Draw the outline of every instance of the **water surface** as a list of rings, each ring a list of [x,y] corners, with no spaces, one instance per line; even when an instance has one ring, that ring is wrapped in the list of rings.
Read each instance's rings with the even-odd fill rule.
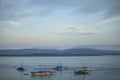
[[[120,56],[80,56],[78,57],[0,57],[0,80],[120,80]],[[52,76],[40,77],[31,77],[31,75],[25,75],[23,74],[27,74],[25,73],[30,74],[30,72],[34,71],[38,71],[40,70],[47,70],[56,72],[56,74]],[[82,66],[83,63],[88,67],[89,73],[88,75],[75,75],[74,72],[77,69]],[[56,71],[52,69],[61,63],[65,68],[65,70],[63,71]],[[20,66],[21,64],[22,63],[26,70],[22,72],[16,70],[16,68]]]

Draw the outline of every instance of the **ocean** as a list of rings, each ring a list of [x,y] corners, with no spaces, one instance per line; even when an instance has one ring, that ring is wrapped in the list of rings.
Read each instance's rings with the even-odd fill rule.
[[[110,55],[112,56],[78,56],[70,57],[72,56],[64,57],[0,57],[0,80],[120,80],[120,56],[114,56]],[[40,71],[41,70],[49,71],[53,71],[56,73],[53,75],[49,76],[45,76],[41,77],[39,76],[35,77],[31,76],[30,72],[36,71]],[[81,67],[82,67],[83,63],[87,68],[89,73],[85,75],[77,75],[73,72],[77,69]],[[64,66],[64,70],[63,71],[59,71],[52,69],[54,68],[61,64]],[[20,66],[21,66],[22,63],[25,70],[26,71],[17,71],[16,68]],[[27,74],[29,75],[24,75]]]

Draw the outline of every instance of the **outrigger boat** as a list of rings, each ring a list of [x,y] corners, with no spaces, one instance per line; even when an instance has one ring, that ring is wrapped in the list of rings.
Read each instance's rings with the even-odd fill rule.
[[[40,71],[36,72],[31,72],[32,76],[41,76],[54,75],[55,73],[56,72],[49,71]]]
[[[88,74],[88,72],[87,67],[84,66],[80,69],[75,71],[75,74]]]

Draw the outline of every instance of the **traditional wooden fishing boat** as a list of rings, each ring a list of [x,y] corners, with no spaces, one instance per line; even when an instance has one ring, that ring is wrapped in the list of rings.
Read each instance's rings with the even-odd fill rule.
[[[79,70],[75,71],[75,74],[88,74],[88,71],[86,70]]]
[[[64,70],[63,66],[59,65],[61,66],[57,66],[56,68],[53,69],[63,71]]]
[[[41,76],[54,75],[55,73],[56,72],[49,71],[40,71],[36,72],[31,72],[32,76]]]
[[[75,74],[88,74],[88,72],[87,67],[86,67],[83,65],[84,66],[79,69],[73,72],[75,72]]]
[[[60,65],[55,67],[54,69],[56,70],[63,71],[64,70],[64,66],[63,68],[61,61],[60,64]]]

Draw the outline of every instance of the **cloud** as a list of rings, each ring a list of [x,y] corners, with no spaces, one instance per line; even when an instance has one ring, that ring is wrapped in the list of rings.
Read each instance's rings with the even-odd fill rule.
[[[68,27],[63,31],[59,32],[59,34],[72,35],[91,35],[96,34],[100,34],[102,33],[93,29],[88,28],[90,29],[86,28],[84,28],[80,26],[72,25],[74,26],[70,26]]]
[[[0,21],[10,21],[10,20],[14,21],[22,18],[25,17],[29,16],[29,15],[28,12],[27,14],[25,10],[27,9],[26,0],[9,0],[11,1],[7,0],[0,0]]]
[[[110,18],[109,18],[101,20],[101,21],[96,24],[97,25],[104,25],[104,24],[116,21],[120,20],[120,16],[115,16]]]
[[[84,1],[84,2],[81,7],[78,8],[78,11],[81,12],[88,14],[94,13],[103,12],[102,16],[104,17],[102,18],[109,18],[120,15],[120,8],[119,10],[120,4],[120,0],[88,0]]]
[[[120,14],[120,8],[119,10],[120,4],[120,0],[10,0],[12,1],[6,0],[0,0],[0,21],[7,21],[12,20],[14,21],[25,17],[32,16],[47,16],[51,14],[53,12],[60,9],[67,9],[68,11],[68,8],[72,10],[73,12],[77,12],[79,16],[79,13],[91,14],[94,13],[104,12],[103,16],[102,14],[103,19],[105,18],[107,19],[112,17],[119,16]]]
[[[20,25],[18,21],[1,21],[0,23],[1,23],[5,24],[3,23],[7,24],[6,23],[11,25],[14,26],[19,26]],[[2,26],[0,28],[0,32],[10,32],[11,31],[10,27]]]
[[[8,23],[14,26],[19,26],[20,25],[19,22],[15,21],[9,21],[6,23]]]

